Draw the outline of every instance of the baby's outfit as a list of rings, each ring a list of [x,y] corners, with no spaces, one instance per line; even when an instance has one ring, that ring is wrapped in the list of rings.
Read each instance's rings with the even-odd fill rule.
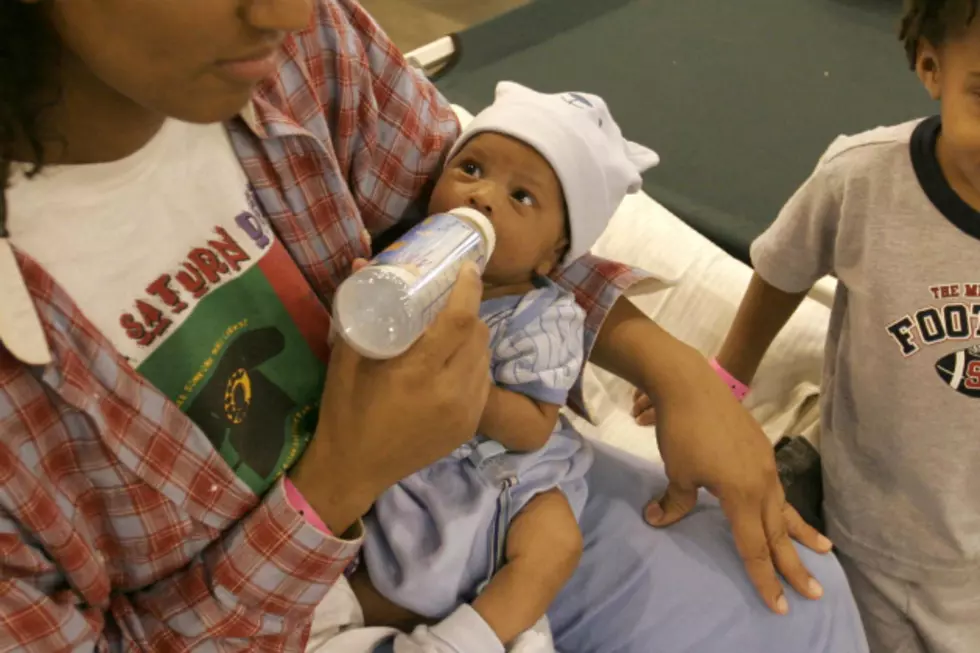
[[[562,417],[545,446],[535,452],[512,453],[497,442],[479,435],[445,458],[403,480],[380,497],[367,520],[364,560],[374,586],[387,598],[426,617],[440,619],[450,614],[459,604],[472,602],[479,590],[502,565],[504,539],[512,519],[537,494],[557,487],[563,492],[578,519],[588,494],[584,478],[593,458],[588,444]],[[563,405],[582,368],[584,313],[571,295],[549,280],[540,280],[539,287],[522,296],[506,296],[482,302],[481,317],[491,330],[492,373],[495,385],[549,404]]]
[[[935,154],[941,127],[938,117],[840,138],[832,144],[809,179],[787,204],[772,227],[753,244],[751,255],[757,274],[785,292],[803,292],[826,273],[840,279],[828,335],[823,386],[821,449],[827,526],[851,581],[874,653],[977,653],[980,647],[980,296],[980,214],[962,201],[948,184]]]

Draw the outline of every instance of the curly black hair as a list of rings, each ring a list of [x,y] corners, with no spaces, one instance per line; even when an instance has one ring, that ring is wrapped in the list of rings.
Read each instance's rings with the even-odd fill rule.
[[[935,46],[941,45],[950,33],[968,26],[977,13],[977,0],[905,0],[905,9],[901,23],[899,38],[903,41],[910,68],[915,69],[920,42],[923,39]]]
[[[45,67],[51,59],[54,41],[50,38],[39,4],[2,0],[0,4],[0,238],[6,235],[6,204],[4,196],[9,180],[13,149],[18,146],[22,154],[27,145],[30,174],[36,174],[43,165],[43,150],[40,129],[40,115],[46,103],[43,95]]]

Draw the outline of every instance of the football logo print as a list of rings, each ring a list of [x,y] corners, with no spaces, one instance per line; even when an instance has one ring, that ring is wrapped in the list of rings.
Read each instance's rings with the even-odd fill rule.
[[[980,399],[980,345],[974,345],[970,347],[944,356],[937,361],[936,366],[937,373],[951,388],[963,395]]]

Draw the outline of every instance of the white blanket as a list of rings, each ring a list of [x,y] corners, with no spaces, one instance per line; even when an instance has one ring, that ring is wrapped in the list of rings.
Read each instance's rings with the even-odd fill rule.
[[[720,249],[648,196],[642,193],[626,198],[593,253],[645,269],[657,279],[629,296],[637,306],[671,333],[709,356],[719,349],[752,273],[749,268]],[[804,434],[816,442],[818,421],[817,399],[833,284],[826,280],[819,285],[776,340],[760,370],[746,405],[773,441],[785,434]],[[636,426],[630,415],[633,389],[626,383],[590,365],[585,369],[584,388],[586,403],[597,424],[593,426],[571,415],[584,433],[648,459],[660,460],[653,429]],[[345,580],[338,584],[316,612],[307,653],[369,653],[390,631],[384,629],[357,628],[362,614]],[[532,633],[511,653],[543,653],[554,650],[548,638]],[[472,116],[457,106],[461,121],[465,124]]]
[[[644,193],[626,198],[593,253],[639,267],[655,275],[662,283],[630,297],[637,306],[675,336],[710,357],[719,349],[751,276],[751,270],[706,239]],[[746,405],[773,441],[786,434],[805,434],[816,442],[818,411],[817,407],[824,346],[834,285],[826,280],[820,283],[776,340],[761,368]],[[647,458],[659,459],[652,428],[638,427],[631,418],[632,388],[626,383],[590,365],[585,370],[584,392],[587,405],[599,426],[594,429],[577,422],[593,436]]]

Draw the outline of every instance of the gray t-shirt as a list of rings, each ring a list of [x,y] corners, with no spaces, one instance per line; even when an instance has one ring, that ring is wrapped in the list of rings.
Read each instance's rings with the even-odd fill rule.
[[[838,138],[821,159],[812,175],[789,201],[774,224],[752,245],[751,258],[760,277],[786,292],[802,292],[825,274],[834,274],[840,282],[832,314],[825,359],[821,441],[829,533],[842,552],[861,562],[914,582],[941,577],[957,580],[980,576],[980,215],[960,199],[948,185],[935,157],[935,145],[941,128],[938,117]]]

